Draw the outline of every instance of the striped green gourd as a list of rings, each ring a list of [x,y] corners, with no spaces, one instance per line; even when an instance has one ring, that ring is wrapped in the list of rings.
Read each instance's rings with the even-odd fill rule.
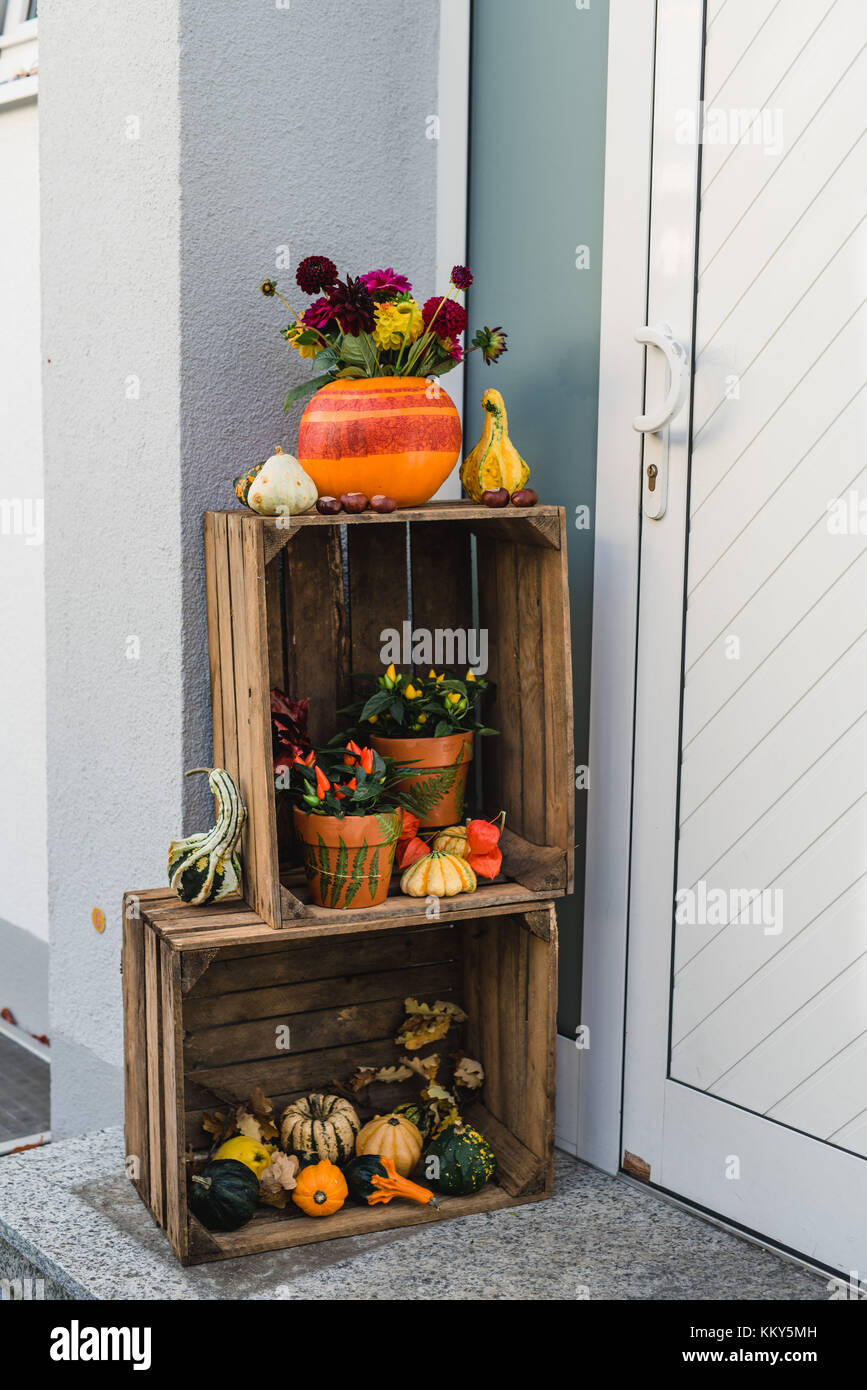
[[[168,859],[169,885],[183,901],[193,905],[203,905],[223,898],[241,886],[241,865],[235,852],[246,818],[247,813],[232,777],[222,768],[196,768],[186,774],[207,773],[210,788],[217,802],[217,820],[213,829],[170,842]]]

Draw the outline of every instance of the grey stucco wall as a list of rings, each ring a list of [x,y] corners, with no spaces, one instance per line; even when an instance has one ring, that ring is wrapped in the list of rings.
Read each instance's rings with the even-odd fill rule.
[[[115,0],[43,0],[40,10],[40,69],[48,679],[49,861],[53,1083],[52,1132],[59,1137],[117,1122],[121,1113],[120,901],[123,891],[165,882],[165,852],[171,835],[199,828],[212,812],[206,794],[184,782],[183,771],[210,758],[210,733],[201,524],[202,509],[232,504],[230,478],[278,442],[293,446],[297,417],[283,417],[282,395],[305,371],[278,335],[285,316],[257,290],[266,274],[290,284],[297,258],[320,251],[354,274],[384,262],[398,266],[430,294],[435,246],[436,144],[425,137],[425,118],[436,110],[439,0],[294,0],[285,8],[267,0],[150,0],[147,5],[118,5]],[[107,914],[104,934],[90,924],[94,906]],[[281,247],[289,247],[290,270],[275,268]]]

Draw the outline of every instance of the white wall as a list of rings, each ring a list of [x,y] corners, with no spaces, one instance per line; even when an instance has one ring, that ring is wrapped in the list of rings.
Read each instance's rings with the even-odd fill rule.
[[[304,370],[278,335],[285,318],[257,290],[266,274],[291,285],[296,260],[318,250],[353,274],[385,263],[407,272],[426,299],[432,292],[436,233],[436,142],[426,139],[427,117],[436,113],[439,0],[397,6],[390,0],[314,0],[238,5],[236,0],[150,0],[146,7],[105,0],[43,0],[39,21],[42,186],[47,527],[49,858],[52,934],[53,1134],[68,1134],[119,1121],[121,1108],[120,902],[122,891],[165,883],[165,853],[171,835],[199,827],[211,808],[200,792],[186,808],[183,770],[208,760],[210,743],[201,523],[205,507],[234,505],[230,478],[277,442],[293,446],[297,416],[282,416],[282,395]],[[89,919],[95,905],[106,911],[107,930],[97,936]],[[139,638],[139,656],[128,660],[128,638]],[[286,245],[292,268],[274,269]]]
[[[48,914],[46,880],[44,549],[40,540],[43,491],[39,326],[39,237],[38,118],[35,100],[8,104],[13,85],[0,91],[0,152],[0,307],[0,650],[0,760],[3,794],[0,798],[0,1007],[9,1007],[22,1025],[40,1033],[47,1028],[47,960]]]

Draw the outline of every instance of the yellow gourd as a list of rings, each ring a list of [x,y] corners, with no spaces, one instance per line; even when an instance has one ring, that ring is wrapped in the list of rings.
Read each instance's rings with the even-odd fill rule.
[[[454,896],[462,892],[472,892],[476,890],[477,882],[475,873],[466,861],[458,856],[440,851],[435,851],[414,862],[402,875],[400,885],[402,892],[408,896],[419,897],[433,896],[438,898]]]
[[[377,1116],[362,1128],[355,1143],[357,1156],[375,1155],[393,1162],[398,1173],[403,1177],[409,1177],[421,1157],[423,1142],[422,1136],[415,1124],[402,1115],[394,1113],[384,1116]]]
[[[276,1146],[264,1144],[246,1136],[238,1136],[228,1140],[221,1145],[213,1156],[214,1160],[233,1159],[245,1165],[259,1177],[269,1165]]]
[[[441,830],[433,839],[431,847],[433,851],[442,851],[466,859],[470,851],[467,836],[466,826],[456,825]]]
[[[460,476],[464,488],[473,501],[480,503],[485,491],[505,488],[510,495],[525,487],[530,475],[530,470],[509,439],[505,406],[500,392],[489,387],[483,393],[482,404],[486,414],[481,439],[461,465]]]

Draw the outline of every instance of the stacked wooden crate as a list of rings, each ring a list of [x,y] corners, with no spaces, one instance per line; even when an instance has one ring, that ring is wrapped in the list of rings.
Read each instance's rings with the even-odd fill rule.
[[[467,503],[446,503],[382,516],[294,517],[289,526],[242,511],[205,514],[205,540],[215,762],[234,775],[249,812],[241,846],[245,898],[192,909],[164,888],[128,895],[124,907],[127,1167],[138,1190],[185,1265],[540,1200],[550,1191],[553,1138],[557,933],[554,900],[571,889],[574,824],[571,670],[564,514],[555,506],[501,514]],[[273,783],[269,689],[310,698],[310,737],[319,743],[336,731],[336,710],[349,699],[351,673],[381,671],[382,632],[411,620],[414,630],[486,628],[495,703],[484,715],[500,734],[480,741],[480,783],[486,807],[507,812],[503,876],[471,893],[431,905],[401,895],[396,879],[384,905],[338,912],[311,905],[292,865],[288,838],[280,827]],[[210,1141],[201,1124],[205,1112],[243,1103],[258,1085],[281,1107],[297,1096],[341,1082],[359,1065],[392,1066],[401,1053],[394,1041],[407,997],[454,1000],[468,1015],[458,1045],[485,1064],[485,1089],[467,1118],[489,1138],[498,1159],[498,1178],[471,1196],[444,1198],[439,1213],[398,1201],[373,1208],[347,1207],[323,1222],[267,1207],[236,1233],[207,1232],[187,1208],[187,1181]],[[405,1096],[393,1085],[367,1095],[367,1109],[387,1110]]]

